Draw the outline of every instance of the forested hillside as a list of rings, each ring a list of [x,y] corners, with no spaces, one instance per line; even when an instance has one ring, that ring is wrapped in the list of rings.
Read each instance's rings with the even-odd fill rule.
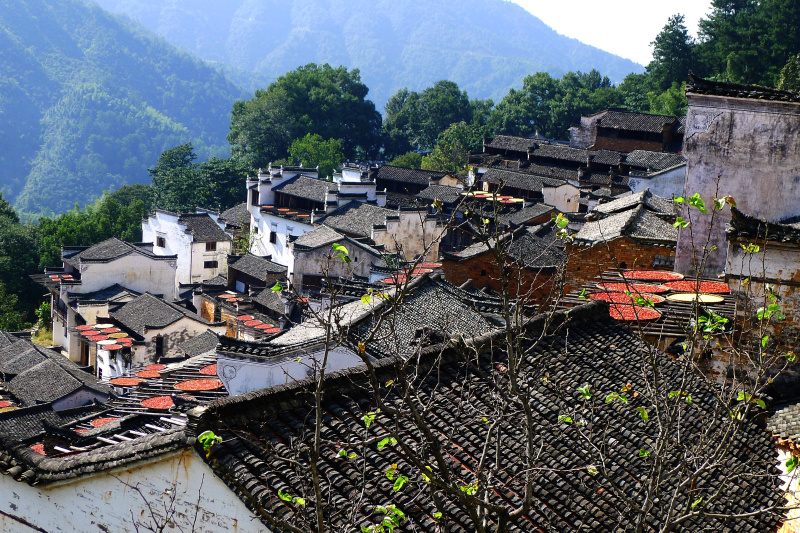
[[[313,62],[360,69],[363,82],[370,88],[370,97],[381,111],[391,95],[401,88],[420,90],[442,79],[452,80],[474,97],[501,99],[511,86],[519,86],[526,75],[541,71],[559,77],[569,71],[598,69],[614,82],[620,82],[629,72],[642,72],[642,66],[558,34],[537,18],[515,4],[502,0],[336,0],[325,2],[314,0],[192,0],[97,0],[100,5],[114,12],[127,14],[175,44],[194,52],[204,59],[224,62],[242,69],[257,72],[272,80],[298,66]]]
[[[200,158],[228,154],[227,136],[232,102],[243,96],[242,91],[209,66],[161,40],[130,21],[124,21],[83,0],[17,0],[0,4],[0,191],[22,213],[64,212],[77,204],[91,203],[105,189],[117,189],[123,184],[150,181],[147,171],[163,151],[191,140]]]

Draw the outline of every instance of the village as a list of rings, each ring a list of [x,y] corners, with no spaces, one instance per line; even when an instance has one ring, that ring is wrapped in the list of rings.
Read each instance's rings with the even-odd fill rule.
[[[142,243],[113,238],[87,246],[62,246],[60,265],[33,276],[50,298],[53,347],[41,347],[26,333],[0,331],[0,484],[5,495],[0,512],[4,531],[314,531],[320,517],[332,531],[713,531],[800,532],[796,467],[800,450],[800,372],[793,356],[800,332],[800,151],[800,93],[692,77],[686,89],[689,110],[684,118],[608,108],[584,117],[569,130],[569,141],[500,135],[484,139],[482,152],[471,152],[465,173],[413,169],[377,163],[346,162],[328,181],[316,168],[271,164],[241,182],[241,204],[222,212],[203,205],[188,213],[156,209],[142,220]]]

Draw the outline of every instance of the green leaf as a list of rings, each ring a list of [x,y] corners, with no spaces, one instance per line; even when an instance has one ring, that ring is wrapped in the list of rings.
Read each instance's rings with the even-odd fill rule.
[[[393,480],[396,474],[396,469],[391,467],[390,466],[385,473],[386,478],[391,481],[392,480]]]
[[[668,393],[668,398],[671,399],[681,394],[681,391],[679,390],[675,390],[677,391],[672,391]]]
[[[785,465],[787,469],[787,472],[790,473],[795,469],[800,462],[800,458],[796,456],[792,456],[791,458],[786,461]]]
[[[347,255],[343,253],[336,254],[339,259],[346,263],[348,263],[352,262],[351,258]]]
[[[686,394],[685,398],[685,402],[688,404],[691,404],[692,402],[692,397],[690,394]]]
[[[389,509],[390,512],[394,515],[401,520],[405,520],[406,518],[406,514],[394,505],[391,505]]]
[[[703,500],[703,498],[701,497],[699,498],[693,502],[691,507],[693,511]]]
[[[647,410],[643,407],[639,406],[640,407],[636,407],[636,409],[639,413],[643,421],[646,422],[648,421],[649,417]]]
[[[687,203],[686,199],[682,196],[680,196],[673,199],[674,203]]]
[[[766,409],[766,405],[764,401],[760,399],[755,399],[754,402],[756,405],[762,409]]]
[[[369,428],[373,422],[376,416],[376,412],[368,412],[363,416],[363,420],[365,424],[366,427]]]
[[[794,362],[796,359],[796,354],[792,351],[790,351],[785,353],[785,358],[790,362]]]
[[[434,512],[433,515],[432,515],[435,520],[439,520],[441,519],[443,515],[442,513],[437,511],[438,512]]]
[[[690,223],[681,217],[676,217],[676,221],[673,225],[674,227],[679,228],[684,228],[689,227]]]
[[[590,465],[586,467],[586,469],[587,473],[593,476],[594,476],[598,474],[598,468],[594,465]]]
[[[588,386],[577,388],[578,392],[580,393],[581,399],[586,400],[590,399],[591,397],[590,387],[587,385]]]
[[[717,210],[722,210],[726,203],[724,198],[717,198],[715,199],[714,200],[714,205]]]
[[[558,417],[558,421],[564,423],[571,424],[573,423],[573,419],[567,415],[559,415]]]
[[[361,297],[361,301],[364,305],[368,305],[371,303],[372,299],[373,298],[369,295],[366,295],[366,294]]]
[[[280,499],[287,502],[291,502],[292,500],[292,496],[287,493],[285,493],[281,490],[279,488],[278,493]]]
[[[555,218],[555,223],[558,228],[562,229],[566,228],[569,224],[569,219],[562,214],[563,213],[558,213]]]
[[[398,440],[394,437],[387,437],[378,442],[377,446],[378,450],[382,450],[385,446],[390,445],[396,444]]]
[[[400,491],[403,487],[408,481],[408,477],[407,476],[401,475],[396,479],[394,485],[393,484],[393,489],[395,492]]]
[[[280,282],[276,282],[276,283],[271,289],[272,291],[277,292],[281,292],[283,289],[283,287]]]
[[[292,499],[293,503],[297,504],[298,505],[303,506],[306,504],[306,500],[304,498],[298,497],[296,497]]]
[[[765,348],[767,347],[769,340],[769,335],[766,335],[762,338],[761,343],[762,347]]]
[[[485,423],[485,424],[489,424],[489,419],[487,417],[483,416],[481,417],[481,421]]]
[[[706,208],[705,204],[699,193],[695,193],[688,201],[688,204],[698,209],[702,213],[706,214],[708,212]]]
[[[638,456],[644,458],[652,456],[650,455],[652,454],[648,451],[644,449],[640,449],[638,453]]]
[[[347,451],[344,449],[343,449],[339,451],[338,456],[341,457],[347,457]]]
[[[589,300],[590,298],[587,292],[586,288],[582,288],[578,295],[579,298],[583,300]]]
[[[347,248],[340,244],[336,243],[332,244],[332,250],[335,252],[341,253],[347,255],[349,255]]]

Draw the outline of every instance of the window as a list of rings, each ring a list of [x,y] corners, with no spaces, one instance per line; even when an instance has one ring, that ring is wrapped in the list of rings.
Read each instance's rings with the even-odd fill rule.
[[[485,276],[487,275],[487,271],[484,269],[482,269],[481,272],[481,276]]]
[[[269,237],[270,243],[271,243],[275,244],[277,241],[277,232],[275,231],[271,231],[270,234],[270,239]]]
[[[158,358],[164,355],[164,337],[160,336],[156,337],[155,338],[155,354]]]
[[[165,238],[160,236],[157,236],[156,241],[156,246],[161,248],[165,248],[166,246]]]
[[[204,261],[204,268],[209,269],[213,269],[218,268],[218,261],[214,260],[215,261]]]
[[[259,192],[256,190],[252,190],[251,193],[251,205],[255,206],[258,205],[259,197]]]
[[[217,243],[215,242],[207,242],[206,245],[206,250],[207,252],[216,251],[217,247]]]

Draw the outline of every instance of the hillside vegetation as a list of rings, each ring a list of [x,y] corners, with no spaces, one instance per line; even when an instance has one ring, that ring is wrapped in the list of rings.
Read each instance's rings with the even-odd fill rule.
[[[124,184],[150,181],[147,171],[163,151],[190,140],[201,158],[228,154],[227,136],[232,103],[243,93],[217,71],[130,22],[120,20],[95,5],[78,0],[19,0],[0,4],[0,124],[0,192],[13,203],[20,213],[61,213],[78,204],[90,203],[105,190],[118,188]]]
[[[244,70],[256,72],[271,80],[299,66],[312,62],[360,69],[362,80],[370,89],[370,97],[380,111],[391,95],[403,87],[420,90],[442,79],[454,81],[473,97],[501,99],[511,86],[519,86],[526,75],[541,71],[559,77],[569,71],[598,69],[614,82],[620,82],[629,72],[642,72],[642,67],[630,61],[558,34],[537,18],[515,4],[502,0],[329,0],[227,0],[223,2],[212,0],[97,0],[100,5],[114,12],[128,15],[173,43],[196,53],[204,59],[226,63]]]

